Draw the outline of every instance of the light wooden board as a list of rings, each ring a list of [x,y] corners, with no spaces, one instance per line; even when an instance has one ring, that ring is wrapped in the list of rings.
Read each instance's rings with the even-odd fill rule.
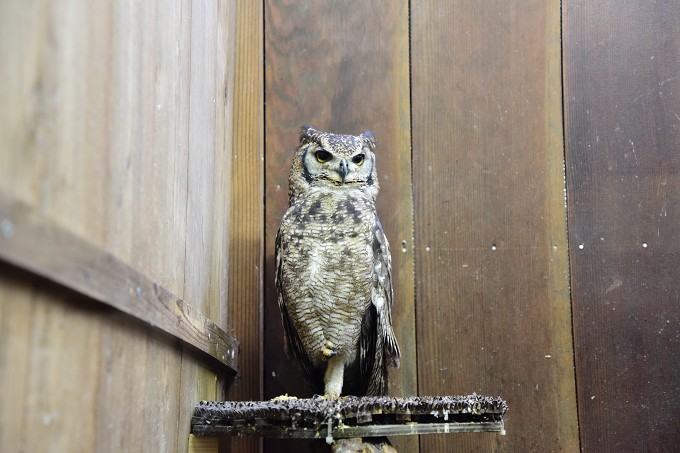
[[[420,437],[422,452],[469,451],[578,451],[578,442],[568,284],[560,95],[560,11],[558,2],[526,1],[486,2],[467,1],[459,2],[420,1],[411,3],[413,162],[416,250],[416,287],[419,393],[437,394],[478,392],[501,395],[509,404],[505,437],[468,435]]]
[[[204,314],[225,328],[232,132],[235,1],[204,4],[187,2],[170,5],[160,2],[74,2],[67,4],[39,1],[0,3],[0,75],[2,79],[0,129],[0,186],[61,226],[100,247],[183,299],[194,298]],[[0,412],[0,450],[44,451],[49,446],[64,451],[187,451],[190,412],[197,400],[222,397],[215,375],[193,355],[108,310],[91,309],[77,297],[18,274],[11,284],[3,283],[0,309],[4,320],[11,320],[16,327],[4,333],[0,356],[13,362],[0,361],[0,374],[3,403]],[[21,394],[6,391],[13,388],[17,373],[23,373]],[[4,422],[21,413],[21,425]],[[9,350],[26,352],[24,360]],[[4,426],[19,427],[15,432],[4,431]]]

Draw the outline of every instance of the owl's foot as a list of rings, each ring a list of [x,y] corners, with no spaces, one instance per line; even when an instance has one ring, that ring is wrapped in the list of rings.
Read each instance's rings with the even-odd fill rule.
[[[327,341],[324,347],[322,347],[321,351],[323,355],[327,358],[331,358],[337,354],[337,352],[333,350],[334,345],[330,340],[328,341]]]
[[[276,401],[293,400],[297,400],[298,398],[294,396],[290,396],[286,393],[287,394],[280,395],[275,397],[270,400],[272,401]]]

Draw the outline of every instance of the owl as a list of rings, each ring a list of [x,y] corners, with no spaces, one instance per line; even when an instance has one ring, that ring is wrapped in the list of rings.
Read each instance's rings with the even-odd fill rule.
[[[276,286],[284,330],[286,350],[300,365],[304,375],[317,393],[332,397],[343,395],[385,395],[387,366],[398,367],[400,355],[391,320],[393,297],[389,246],[376,211],[375,202],[379,187],[376,173],[375,140],[371,131],[356,136],[317,131],[309,125],[301,128],[300,145],[295,153],[289,179],[289,207],[282,219],[276,240]]]

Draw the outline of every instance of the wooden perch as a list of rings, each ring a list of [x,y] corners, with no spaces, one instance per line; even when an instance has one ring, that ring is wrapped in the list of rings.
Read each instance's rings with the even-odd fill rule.
[[[167,333],[216,360],[217,368],[229,374],[236,373],[238,368],[238,342],[197,310],[158,284],[99,247],[75,235],[44,216],[36,210],[0,191],[0,259],[55,282],[98,301],[116,308]]]
[[[508,410],[507,404],[501,399],[472,394],[467,396],[409,397],[345,397],[334,399],[315,398],[309,399],[278,399],[267,401],[223,402],[201,402],[195,409],[192,421],[192,433],[199,436],[214,435],[251,436],[289,438],[325,438],[330,443],[333,439],[384,436],[464,432],[504,432],[503,416]]]

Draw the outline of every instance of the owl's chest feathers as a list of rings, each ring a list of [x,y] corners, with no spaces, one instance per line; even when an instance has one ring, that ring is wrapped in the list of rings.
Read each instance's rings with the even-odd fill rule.
[[[323,243],[347,245],[365,239],[376,225],[375,208],[373,201],[365,196],[359,191],[354,191],[347,194],[341,194],[330,192],[321,192],[313,193],[299,199],[290,207],[283,220],[283,226],[292,237]]]
[[[288,300],[294,306],[305,300],[313,300],[320,312],[332,307],[335,314],[356,317],[370,302],[373,255],[372,245],[376,219],[373,201],[356,193],[340,194],[319,193],[299,199],[289,208],[282,222],[281,231],[283,276],[296,280],[297,294]]]

